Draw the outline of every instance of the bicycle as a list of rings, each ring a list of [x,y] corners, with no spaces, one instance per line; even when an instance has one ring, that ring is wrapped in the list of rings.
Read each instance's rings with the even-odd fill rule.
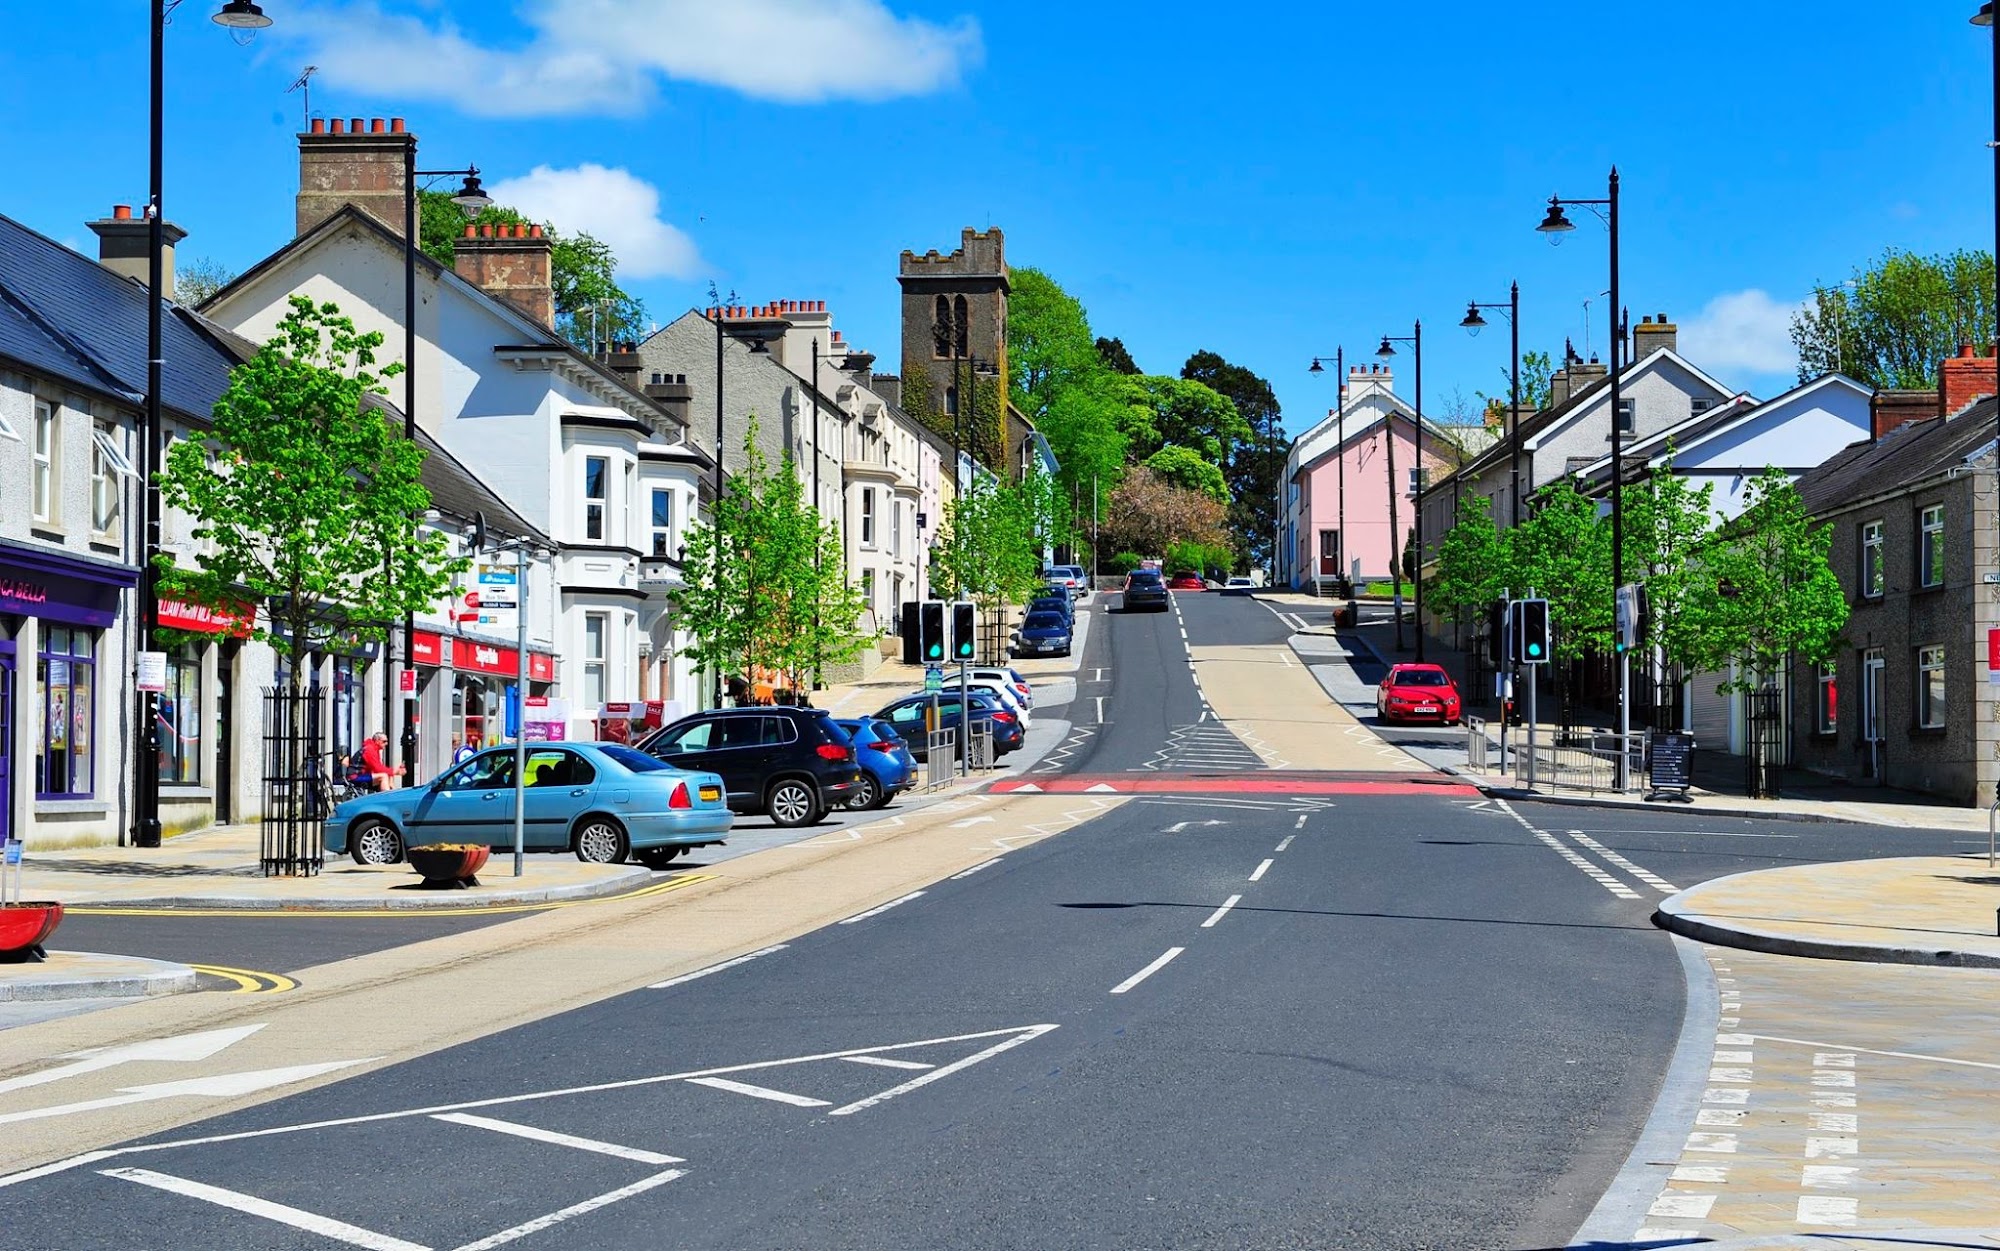
[[[324,818],[339,804],[372,792],[359,786],[349,772],[339,767],[340,761],[338,753],[326,753],[327,764],[322,766],[320,756],[309,757],[306,770],[306,781],[315,816]]]

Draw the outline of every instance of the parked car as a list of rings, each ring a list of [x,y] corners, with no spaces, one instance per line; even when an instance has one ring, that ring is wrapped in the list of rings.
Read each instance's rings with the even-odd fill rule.
[[[1167,586],[1157,571],[1141,568],[1128,574],[1121,596],[1121,606],[1124,611],[1131,612],[1144,608],[1156,611],[1168,611],[1169,601]]]
[[[1378,687],[1377,705],[1379,719],[1385,722],[1434,720],[1444,724],[1456,724],[1462,714],[1462,701],[1454,681],[1442,667],[1432,664],[1400,664],[1391,667]]]
[[[1024,728],[1032,728],[1032,716],[1027,705],[1015,690],[1011,681],[994,678],[981,678],[968,670],[967,677],[967,688],[972,691],[984,690],[993,694],[1007,710],[1019,717]],[[947,671],[946,680],[947,687],[956,687],[956,676]]]
[[[1082,566],[1074,565],[1056,565],[1049,568],[1047,575],[1050,582],[1066,585],[1078,600],[1087,598],[1090,592],[1089,577]]]
[[[847,801],[846,806],[852,810],[876,809],[886,806],[895,795],[913,787],[917,779],[917,763],[901,736],[890,726],[870,716],[851,719],[840,719],[836,722],[847,732],[862,772],[861,786]]]
[[[1073,623],[1074,619],[1074,607],[1065,595],[1038,595],[1023,608],[1024,616],[1040,612],[1053,612],[1059,614],[1067,621]]]
[[[1224,595],[1243,596],[1249,596],[1254,594],[1255,584],[1251,578],[1239,575],[1228,578],[1220,593]]]
[[[1205,583],[1200,575],[1192,571],[1181,571],[1173,574],[1169,582],[1169,589],[1177,591],[1200,591],[1205,590]]]
[[[534,743],[527,752],[522,812],[524,847],[539,851],[569,850],[585,862],[621,863],[631,856],[659,868],[686,849],[722,843],[734,820],[725,802],[723,778],[712,772],[680,769],[624,745],[577,742]],[[514,746],[484,750],[424,785],[372,794],[337,804],[324,825],[325,849],[330,855],[348,854],[361,865],[402,862],[409,847],[440,843],[473,843],[501,849],[513,847]]]
[[[975,667],[970,671],[973,677],[1006,682],[1012,687],[1024,707],[1032,710],[1034,702],[1032,689],[1025,676],[1010,667]]]
[[[917,760],[927,760],[931,728],[930,715],[934,705],[937,712],[939,729],[954,729],[961,723],[962,707],[957,690],[949,690],[938,695],[914,694],[895,701],[873,714],[876,719],[887,723],[903,739]],[[1025,733],[1019,718],[1004,708],[995,696],[982,690],[968,692],[973,726],[990,723],[996,758],[1018,750],[1024,741]]]
[[[845,804],[861,786],[861,774],[849,737],[826,710],[781,706],[712,710],[691,715],[667,726],[641,743],[643,751],[677,766],[719,773],[725,783],[729,808],[740,814],[767,813],[779,827],[792,828],[816,823],[834,806]]]
[[[1012,654],[1018,657],[1045,655],[1070,656],[1073,643],[1073,628],[1070,621],[1061,614],[1052,610],[1030,611],[1020,628],[1013,634]]]

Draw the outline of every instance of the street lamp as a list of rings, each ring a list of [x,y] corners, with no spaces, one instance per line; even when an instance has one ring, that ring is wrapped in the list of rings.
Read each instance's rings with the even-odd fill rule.
[[[1511,343],[1510,400],[1508,435],[1510,446],[1510,465],[1512,508],[1512,525],[1520,526],[1522,518],[1522,495],[1520,473],[1519,413],[1521,400],[1518,283],[1512,283],[1507,302],[1469,302],[1466,316],[1460,323],[1474,338],[1488,324],[1481,315],[1481,310],[1489,309],[1502,313],[1509,322]]]
[[[1988,0],[1971,19],[1972,24],[1989,28],[1992,32],[1993,52],[1993,97],[1994,121],[1993,142],[1988,142],[1994,156],[1995,234],[1996,256],[2000,256],[2000,23],[1995,22],[1995,4]],[[1996,400],[1995,413],[1996,447],[2000,447],[2000,400]],[[2000,454],[1996,454],[1995,468],[1996,500],[2000,500]],[[1996,334],[1996,368],[2000,368],[2000,334]],[[1996,301],[2000,301],[2000,270],[1996,270]],[[2000,781],[1996,781],[1996,802],[2000,802]],[[2000,521],[2000,509],[1996,509],[1996,519]]]
[[[1620,178],[1615,165],[1609,173],[1607,197],[1599,199],[1568,199],[1551,195],[1544,220],[1535,228],[1557,245],[1565,234],[1576,229],[1563,210],[1568,205],[1588,208],[1607,224],[1609,244],[1609,294],[1613,321],[1608,372],[1611,420],[1612,582],[1615,596],[1623,580],[1621,377],[1624,342],[1623,312],[1620,298],[1619,227]],[[1616,785],[1622,792],[1629,784],[1629,754],[1624,746],[1630,731],[1629,687],[1630,667],[1628,651],[1618,650],[1619,683],[1617,713],[1620,741],[1616,770]]]
[[[1337,384],[1336,411],[1337,491],[1337,576],[1348,589],[1348,598],[1352,600],[1352,584],[1348,577],[1349,564],[1345,542],[1345,507],[1344,484],[1345,451],[1344,428],[1344,405],[1346,389],[1346,374],[1344,362],[1344,346],[1335,349]],[[1308,371],[1315,374],[1324,372],[1321,358],[1315,356]]]
[[[1425,655],[1425,636],[1422,618],[1423,512],[1425,473],[1422,458],[1422,335],[1420,320],[1414,322],[1412,336],[1383,336],[1377,355],[1384,358],[1396,356],[1395,343],[1412,344],[1414,363],[1415,425],[1414,554],[1413,585],[1416,632],[1416,661],[1423,664]],[[1390,491],[1392,574],[1400,601],[1400,562],[1395,505],[1398,492],[1394,464],[1393,410],[1387,425],[1389,435],[1388,467]],[[1396,610],[1398,651],[1403,646],[1399,601]]]
[[[404,145],[405,178],[404,319],[405,324],[404,367],[404,439],[414,442],[416,436],[417,372],[417,332],[415,324],[418,235],[418,178],[462,177],[463,183],[451,200],[469,217],[475,217],[493,203],[480,184],[477,166],[454,170],[417,170],[415,144],[412,139]],[[417,732],[412,699],[405,700],[399,742],[406,777],[412,785],[418,778]],[[414,668],[414,612],[406,610],[403,621],[403,666],[406,671]],[[397,693],[385,676],[384,702],[385,726],[393,723]],[[393,671],[393,641],[385,647],[385,674]]]
[[[141,653],[153,651],[158,610],[158,578],[155,563],[160,553],[162,508],[157,475],[164,455],[163,386],[163,308],[166,297],[164,267],[164,81],[165,35],[168,18],[183,0],[152,0],[150,42],[147,352],[142,507],[143,552],[138,580],[138,643]],[[133,844],[144,848],[160,847],[162,827],[159,815],[159,734],[156,692],[137,692],[139,724],[143,727],[143,749],[134,765]],[[257,5],[246,0],[229,0],[211,18],[225,28],[253,32],[273,24]]]

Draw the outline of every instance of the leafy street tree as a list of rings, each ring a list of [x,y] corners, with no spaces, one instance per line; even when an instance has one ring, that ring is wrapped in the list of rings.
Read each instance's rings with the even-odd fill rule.
[[[1115,550],[1123,549],[1161,556],[1174,544],[1188,542],[1209,545],[1227,544],[1226,508],[1208,495],[1173,485],[1143,466],[1131,469],[1110,500],[1104,525],[1104,541]]]
[[[197,308],[236,278],[237,274],[218,261],[205,257],[192,257],[185,260],[177,260],[174,269],[174,298],[177,303],[187,308]]]
[[[1986,345],[1994,342],[1994,258],[1984,251],[1959,251],[1929,256],[1891,249],[1870,267],[1856,270],[1851,282],[1817,288],[1807,306],[1794,315],[1790,332],[1800,354],[1799,379],[1803,381],[1835,369],[1877,388],[1924,389],[1934,385],[1937,365],[1961,344]]]
[[[647,324],[643,303],[626,292],[616,280],[617,261],[609,246],[586,232],[567,234],[550,223],[540,223],[552,241],[551,266],[557,321],[555,329],[573,344],[589,352],[599,343],[643,338]],[[465,225],[532,224],[520,211],[495,204],[469,219],[444,190],[420,191],[419,246],[428,255],[447,267],[452,266],[457,242]]]
[[[420,479],[424,452],[391,427],[371,397],[384,393],[380,381],[400,373],[400,363],[372,372],[381,333],[358,334],[336,306],[295,295],[277,333],[253,358],[233,370],[229,388],[215,405],[210,436],[174,442],[159,478],[163,501],[193,517],[197,549],[187,565],[166,554],[158,559],[164,593],[225,612],[247,601],[261,609],[251,633],[289,658],[290,683],[300,685],[311,654],[333,645],[380,640],[404,613],[433,609],[468,562],[450,557],[447,537],[421,522],[431,500]]]
[[[1690,609],[1715,594],[1715,581],[1707,561],[1716,521],[1712,505],[1713,482],[1695,486],[1685,477],[1672,472],[1671,458],[1641,483],[1626,487],[1624,502],[1627,556],[1635,575],[1644,581],[1648,604],[1646,645],[1659,648],[1666,664],[1686,671],[1706,649],[1700,638],[1704,617]]]
[[[1198,492],[1226,506],[1229,497],[1221,469],[1215,464],[1190,448],[1170,444],[1155,452],[1144,461],[1144,466],[1164,481],[1174,486]]]
[[[968,493],[947,503],[945,521],[931,566],[939,594],[972,599],[990,613],[1005,603],[1023,602],[1041,582],[1043,537],[1050,522],[1044,513],[1054,493],[1044,475],[1034,474],[1026,482],[977,484]]]
[[[1216,353],[1203,350],[1191,354],[1180,373],[1183,379],[1203,383],[1232,403],[1242,424],[1221,450],[1220,463],[1232,495],[1228,523],[1231,540],[1250,564],[1271,564],[1274,506],[1290,442],[1283,434],[1280,406],[1268,381],[1246,368],[1229,362]]]
[[[1693,666],[1704,672],[1726,673],[1734,665],[1739,676],[1721,684],[1723,690],[1755,688],[1779,674],[1792,657],[1811,665],[1832,657],[1849,617],[1848,603],[1828,560],[1832,532],[1806,514],[1794,485],[1782,470],[1769,468],[1746,487],[1744,512],[1712,537],[1702,557],[1715,592],[1691,597],[1685,611],[1692,620]]]
[[[1553,358],[1550,353],[1532,350],[1522,353],[1520,372],[1521,401],[1525,413],[1537,412],[1549,407],[1552,391]],[[1511,398],[1512,375],[1511,363],[1501,368],[1502,384],[1498,393],[1490,394],[1480,390],[1474,393],[1491,408],[1497,405],[1503,414]]]
[[[1134,361],[1121,339],[1100,337],[1094,342],[1100,359],[1105,367],[1116,373],[1130,375],[1136,375],[1143,372]]]
[[[1513,569],[1512,530],[1503,535],[1494,522],[1489,498],[1468,495],[1460,501],[1458,518],[1439,546],[1434,571],[1425,591],[1426,603],[1441,614],[1477,612],[1507,592],[1522,593]]]
[[[1526,521],[1510,532],[1514,560],[1511,572],[1518,583],[1516,595],[1531,589],[1548,600],[1562,645],[1570,657],[1587,651],[1610,652],[1613,640],[1613,591],[1610,573],[1610,529],[1598,515],[1596,502],[1580,494],[1566,478],[1536,494]]]
[[[1028,267],[1012,270],[1008,307],[1009,399],[1048,439],[1059,465],[1057,486],[1062,497],[1083,501],[1107,498],[1124,471],[1128,449],[1119,425],[1120,381],[1101,355],[1083,306],[1041,270]]]
[[[1139,375],[1119,378],[1116,384],[1124,403],[1119,419],[1131,457],[1143,461],[1164,446],[1175,445],[1191,449],[1220,469],[1228,463],[1231,453],[1253,437],[1253,432],[1228,398],[1201,382],[1161,376]]]

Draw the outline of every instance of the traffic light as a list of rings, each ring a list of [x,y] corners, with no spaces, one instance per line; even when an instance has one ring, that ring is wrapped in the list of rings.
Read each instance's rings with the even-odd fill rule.
[[[953,602],[951,606],[951,655],[954,660],[971,661],[976,653],[976,608],[972,602]]]
[[[1645,588],[1637,584],[1626,584],[1617,588],[1615,603],[1615,651],[1621,654],[1637,647],[1645,636],[1648,606]]]
[[[1500,599],[1489,602],[1487,614],[1487,647],[1489,660],[1496,667],[1506,659],[1505,639],[1508,610],[1508,601]]]
[[[919,650],[922,663],[942,663],[946,649],[944,601],[926,600],[921,605],[919,621]]]
[[[1550,621],[1548,601],[1540,599],[1518,601],[1515,605],[1514,634],[1515,658],[1519,663],[1532,665],[1548,663],[1551,653]]]

